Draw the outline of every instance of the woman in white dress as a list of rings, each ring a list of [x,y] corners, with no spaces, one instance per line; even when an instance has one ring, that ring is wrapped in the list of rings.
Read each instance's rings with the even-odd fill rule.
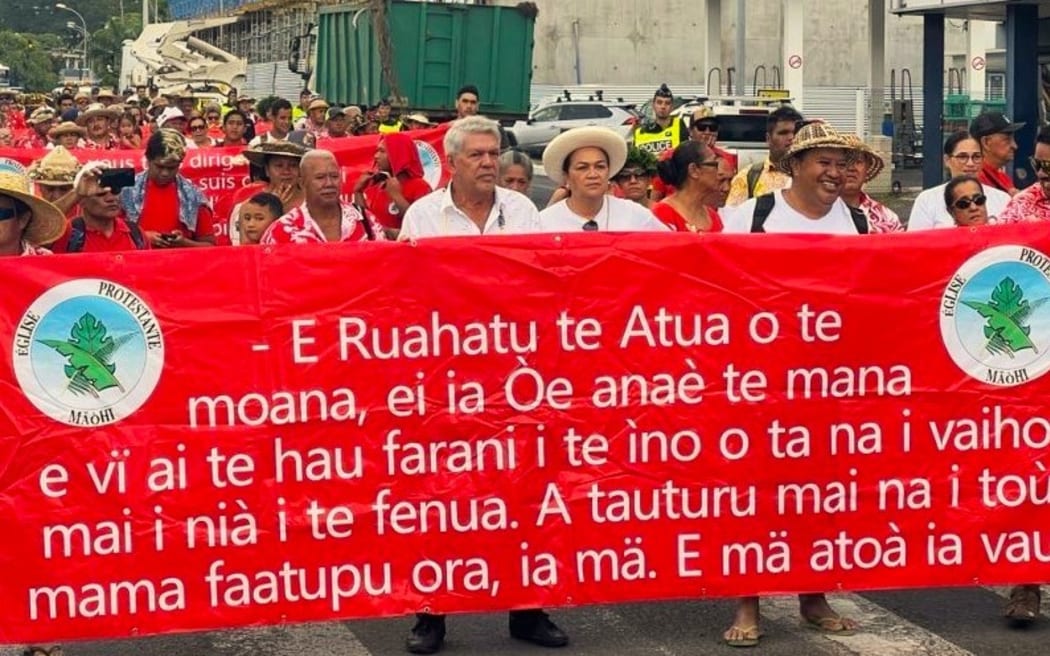
[[[923,191],[914,201],[907,227],[908,231],[955,227],[956,222],[945,203],[945,183]],[[944,162],[951,174],[951,178],[962,176],[977,176],[982,166],[982,156],[979,143],[967,131],[957,131],[950,135],[944,143]],[[987,186],[984,191],[987,198],[986,207],[989,220],[994,222],[996,217],[1003,211],[1010,199],[1009,194]]]

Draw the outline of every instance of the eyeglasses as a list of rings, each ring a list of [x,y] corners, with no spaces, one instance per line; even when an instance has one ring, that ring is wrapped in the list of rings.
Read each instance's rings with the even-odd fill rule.
[[[957,209],[962,210],[966,210],[970,208],[971,204],[975,205],[979,207],[985,205],[987,199],[985,195],[981,194],[977,194],[971,197],[965,197],[957,199],[952,205]]]
[[[590,219],[584,223],[582,227],[584,231],[588,232],[599,231],[599,225],[594,219]]]
[[[1050,160],[1041,160],[1034,157],[1030,157],[1029,160],[1031,164],[1033,169],[1037,172],[1042,172],[1046,174],[1050,175]]]
[[[1,222],[13,219],[17,217],[17,211],[13,208],[0,208],[0,222]],[[595,229],[597,229],[597,224],[595,224]]]
[[[702,167],[708,167],[717,169],[719,165],[719,159],[716,157],[715,159],[703,161],[695,162],[696,165]]]
[[[220,120],[220,116],[216,115],[207,115],[205,119],[209,122],[219,122]]]
[[[190,126],[189,130],[194,131],[198,131],[207,129],[205,124],[194,124]]]
[[[701,132],[715,132],[717,133],[719,129],[717,124],[707,123],[695,123],[690,127],[694,130]]]
[[[964,153],[949,156],[961,164],[968,162],[972,162],[976,163],[983,161],[983,153],[974,153],[970,154]]]
[[[629,181],[634,179],[641,180],[651,177],[651,174],[643,170],[636,169],[632,170],[623,170],[613,179],[617,181]]]

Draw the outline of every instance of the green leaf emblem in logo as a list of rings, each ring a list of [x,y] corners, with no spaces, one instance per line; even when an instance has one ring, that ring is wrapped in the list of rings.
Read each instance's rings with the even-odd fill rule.
[[[1030,338],[1031,328],[1027,323],[1032,313],[1049,299],[1044,298],[1031,303],[1023,297],[1023,291],[1012,278],[1006,277],[1000,281],[991,294],[989,302],[968,301],[964,300],[963,304],[978,312],[986,321],[983,332],[988,341],[984,347],[991,355],[1006,355],[1013,358],[1016,353],[1028,349],[1038,353],[1038,349]]]
[[[112,388],[117,388],[123,392],[124,388],[115,376],[117,366],[110,362],[115,352],[132,337],[132,333],[115,339],[107,334],[107,328],[90,313],[85,313],[72,327],[69,340],[42,339],[38,341],[68,358],[68,363],[63,369],[69,381],[69,390],[78,395],[91,394],[97,398],[102,391]]]

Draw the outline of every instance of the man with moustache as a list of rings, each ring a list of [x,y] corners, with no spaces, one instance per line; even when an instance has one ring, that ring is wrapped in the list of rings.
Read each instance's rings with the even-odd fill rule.
[[[1044,126],[1038,131],[1033,155],[1030,160],[1036,176],[1036,182],[1014,196],[1009,202],[997,219],[999,223],[1010,223],[1022,221],[1037,221],[1050,220],[1050,126]]]
[[[76,196],[82,214],[67,222],[64,234],[50,247],[54,253],[107,252],[150,249],[150,245],[138,224],[125,221],[121,215],[122,209],[119,196],[110,188],[100,186],[99,179],[105,165],[100,162],[89,162],[77,177]]]

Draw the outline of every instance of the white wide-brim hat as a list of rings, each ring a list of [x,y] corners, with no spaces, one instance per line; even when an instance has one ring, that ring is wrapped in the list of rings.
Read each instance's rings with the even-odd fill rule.
[[[600,149],[605,152],[609,160],[610,176],[622,169],[627,157],[627,147],[625,139],[611,128],[589,126],[570,129],[554,138],[545,149],[542,158],[546,174],[556,185],[564,184],[565,178],[564,164],[573,152],[581,148],[592,147]]]

